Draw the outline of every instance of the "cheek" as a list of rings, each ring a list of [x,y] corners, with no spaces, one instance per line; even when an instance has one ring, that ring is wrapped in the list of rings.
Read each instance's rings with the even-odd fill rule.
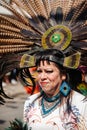
[[[55,83],[60,81],[61,79],[59,75],[57,74],[53,74],[50,78],[50,80],[54,82]]]
[[[36,76],[37,82],[39,82],[41,78],[41,76],[37,74],[37,78]]]

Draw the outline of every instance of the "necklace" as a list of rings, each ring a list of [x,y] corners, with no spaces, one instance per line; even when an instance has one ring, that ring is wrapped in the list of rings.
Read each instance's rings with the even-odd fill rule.
[[[61,100],[60,99],[60,94],[58,93],[57,95],[50,98],[48,98],[45,94],[41,100],[41,105],[42,107],[41,112],[43,117],[47,116],[48,115],[54,111],[58,106],[58,104],[59,104]]]
[[[48,97],[45,93],[44,95],[45,96],[43,96],[46,101],[49,102],[53,102],[57,100],[58,100],[59,96],[60,98],[60,93],[58,93],[58,94],[52,97]]]

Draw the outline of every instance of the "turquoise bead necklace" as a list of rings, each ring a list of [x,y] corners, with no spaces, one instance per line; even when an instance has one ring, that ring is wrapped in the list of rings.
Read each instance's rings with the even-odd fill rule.
[[[52,97],[51,98],[46,96],[46,95],[45,93],[41,101],[42,110],[41,111],[43,117],[47,116],[48,115],[57,108],[58,104],[61,102],[60,97],[60,93],[58,93],[58,94]],[[51,107],[48,106],[51,104]]]

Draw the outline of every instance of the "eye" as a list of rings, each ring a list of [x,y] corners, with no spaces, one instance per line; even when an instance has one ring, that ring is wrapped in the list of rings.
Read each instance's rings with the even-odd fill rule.
[[[53,73],[53,70],[46,70],[46,73]]]
[[[37,73],[41,73],[42,71],[38,69],[37,72]]]

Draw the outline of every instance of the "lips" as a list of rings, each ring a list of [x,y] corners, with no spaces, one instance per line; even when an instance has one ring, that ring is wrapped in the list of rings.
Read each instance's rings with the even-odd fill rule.
[[[45,86],[49,83],[45,82],[40,82],[40,83],[41,86]]]

